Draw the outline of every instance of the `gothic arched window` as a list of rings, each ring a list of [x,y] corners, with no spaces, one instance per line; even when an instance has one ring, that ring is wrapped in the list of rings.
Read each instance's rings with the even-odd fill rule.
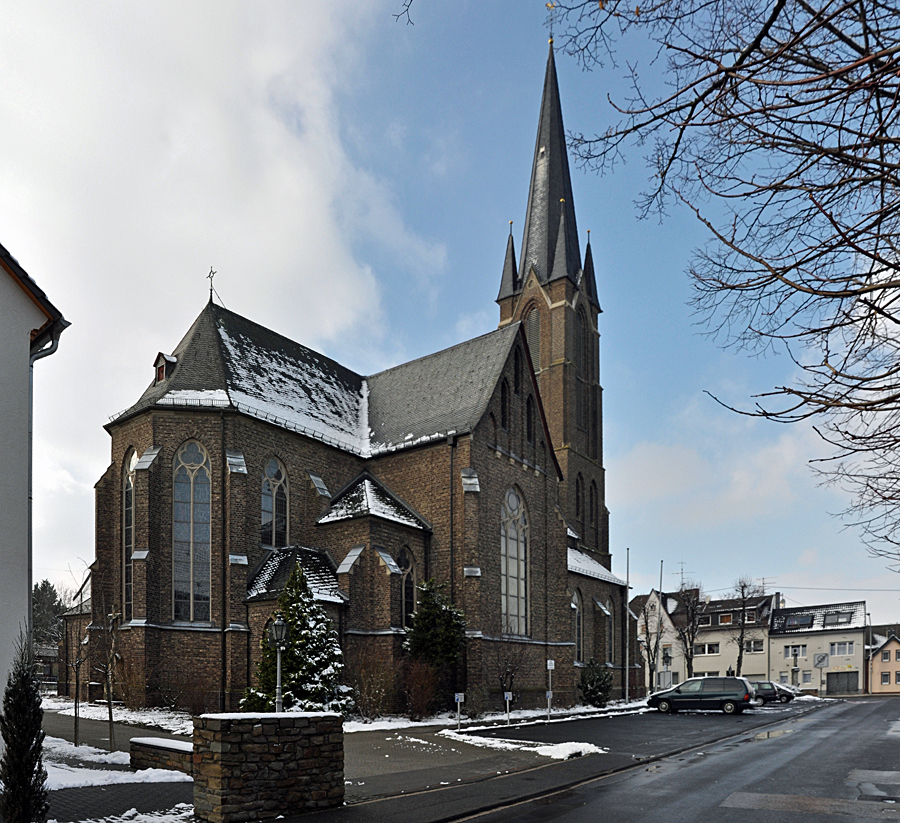
[[[526,438],[528,443],[533,444],[535,439],[535,413],[533,396],[529,395],[526,401]]]
[[[584,482],[580,473],[576,476],[575,489],[575,519],[578,526],[580,539],[586,540],[584,525]]]
[[[210,549],[211,473],[209,457],[202,445],[195,441],[188,441],[179,448],[174,461],[173,518],[173,616],[176,621],[210,621]]]
[[[412,614],[416,611],[417,599],[417,582],[415,561],[407,547],[403,547],[398,556],[397,564],[402,573],[401,588],[401,626],[408,629],[411,625]]]
[[[289,533],[288,524],[288,485],[286,473],[282,464],[278,460],[273,458],[266,465],[262,486],[260,543],[264,545],[279,548],[287,545]]]
[[[517,346],[514,351],[514,392],[517,396],[521,393],[522,383],[522,363],[520,351]]]
[[[511,488],[506,493],[501,510],[501,612],[504,634],[526,635],[528,631],[528,522],[524,502],[515,488]]]
[[[126,460],[123,484],[122,536],[122,612],[124,621],[129,622],[133,615],[133,562],[134,540],[135,507],[134,494],[134,477],[135,467],[138,461],[138,454],[132,449]]]
[[[533,368],[535,372],[539,372],[541,365],[540,357],[541,339],[541,323],[540,312],[535,308],[530,311],[527,315],[525,325],[526,339]]]
[[[509,430],[509,389],[507,381],[504,379],[501,383],[501,410],[500,414],[501,418],[501,427],[505,430]]]
[[[608,663],[615,664],[615,612],[613,603],[611,599],[607,597],[606,606],[608,613],[606,620],[607,625],[606,638],[606,657]]]
[[[582,600],[579,591],[576,590],[573,596],[571,604],[573,611],[574,626],[575,658],[575,662],[583,662],[584,658],[584,646],[583,641],[584,633]]]
[[[598,492],[596,482],[592,480],[589,489],[589,507],[588,512],[591,541],[591,545],[596,548],[597,544],[598,512]]]

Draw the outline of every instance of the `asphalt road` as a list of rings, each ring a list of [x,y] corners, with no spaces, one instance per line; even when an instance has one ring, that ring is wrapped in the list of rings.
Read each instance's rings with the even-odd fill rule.
[[[612,753],[640,755],[642,735],[647,735],[676,736],[688,745],[707,734],[711,723],[733,723],[734,736],[719,743],[696,747],[658,761],[585,782],[582,786],[476,817],[480,823],[564,821],[568,823],[695,823],[804,823],[900,819],[900,698],[843,700],[811,713],[759,711],[736,718],[688,712],[667,716],[652,713],[631,719],[631,729],[613,729],[619,718],[604,730],[601,719],[559,733],[548,728],[518,731],[522,738],[537,734],[549,741],[558,734],[571,740],[576,729],[587,743],[604,741]],[[762,718],[782,720],[761,728]]]

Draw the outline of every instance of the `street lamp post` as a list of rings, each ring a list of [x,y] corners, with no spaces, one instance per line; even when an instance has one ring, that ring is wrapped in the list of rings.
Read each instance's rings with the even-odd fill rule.
[[[281,662],[281,653],[285,646],[289,633],[289,626],[282,618],[281,614],[278,614],[275,620],[270,627],[270,640],[276,649],[276,688],[275,709],[277,713],[283,712],[282,689]]]

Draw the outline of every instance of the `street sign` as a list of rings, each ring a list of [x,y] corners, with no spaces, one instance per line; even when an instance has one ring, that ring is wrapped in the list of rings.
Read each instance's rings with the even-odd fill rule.
[[[814,667],[822,669],[828,667],[829,663],[829,653],[815,653],[813,660]]]
[[[551,659],[547,659],[547,671],[551,671],[555,669],[555,660]]]
[[[513,699],[513,693],[511,692],[504,692],[504,700],[510,703]]]
[[[455,702],[458,703],[464,703],[465,701],[465,697],[464,693],[455,693]]]

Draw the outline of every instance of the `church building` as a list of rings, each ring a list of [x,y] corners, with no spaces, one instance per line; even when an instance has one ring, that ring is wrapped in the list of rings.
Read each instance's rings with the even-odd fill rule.
[[[599,303],[590,245],[580,250],[552,44],[546,71],[520,258],[510,234],[500,278],[498,328],[490,333],[367,377],[209,300],[177,347],[153,360],[153,380],[139,400],[105,426],[111,437],[111,463],[96,485],[96,557],[91,569],[91,617],[71,617],[61,653],[67,678],[60,691],[74,694],[73,662],[86,635],[97,648],[106,614],[120,613],[121,696],[138,706],[180,701],[195,710],[234,710],[246,687],[253,684],[261,643],[280,591],[297,563],[336,628],[349,667],[367,651],[399,672],[406,627],[416,607],[418,583],[434,578],[466,616],[467,642],[460,689],[482,689],[498,708],[503,698],[499,672],[513,667],[520,705],[545,705],[549,660],[553,661],[554,704],[575,704],[581,667],[593,658],[614,672],[614,697],[622,697],[627,671],[633,693],[640,677],[625,581],[612,574],[603,462],[602,391],[599,381]]]

